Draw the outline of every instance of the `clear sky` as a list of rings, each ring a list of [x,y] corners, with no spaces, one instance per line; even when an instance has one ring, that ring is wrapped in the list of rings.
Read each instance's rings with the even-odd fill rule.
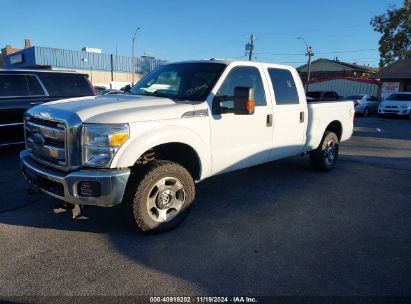
[[[378,44],[380,34],[374,32],[369,23],[373,16],[383,13],[391,5],[402,6],[403,0],[310,0],[287,0],[283,1],[255,0],[160,0],[153,1],[70,0],[11,0],[1,1],[0,36],[0,47],[10,44],[15,47],[23,47],[25,38],[30,38],[33,45],[78,50],[85,46],[101,48],[104,53],[131,56],[131,41],[136,27],[140,27],[136,40],[136,55],[141,56],[145,51],[154,54],[157,58],[172,61],[193,59],[218,58],[245,59],[244,50],[248,35],[252,33],[256,36],[255,45],[255,60],[287,64],[298,66],[306,62],[304,42],[296,38],[302,36],[313,49],[315,55],[313,59],[338,57],[341,61],[377,66],[379,61]]]

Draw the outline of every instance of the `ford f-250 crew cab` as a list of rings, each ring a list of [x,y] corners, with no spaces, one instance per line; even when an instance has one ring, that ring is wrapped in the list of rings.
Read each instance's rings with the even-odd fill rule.
[[[52,102],[31,108],[25,115],[26,149],[20,153],[23,174],[34,188],[76,206],[87,205],[111,206],[122,202],[130,207],[130,211],[141,230],[156,232],[170,229],[184,220],[195,197],[195,182],[211,176],[295,155],[308,153],[313,167],[321,171],[331,171],[337,160],[339,143],[350,138],[352,134],[354,110],[352,101],[341,102],[307,103],[302,83],[295,69],[287,66],[253,62],[212,60],[186,62],[164,65],[147,75],[125,95],[76,98]]]

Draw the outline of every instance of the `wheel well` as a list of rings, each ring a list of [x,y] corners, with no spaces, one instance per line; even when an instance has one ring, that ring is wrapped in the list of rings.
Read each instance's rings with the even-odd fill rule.
[[[325,131],[329,131],[335,133],[337,136],[339,140],[341,140],[342,134],[342,126],[340,122],[338,121],[332,121],[327,127]]]
[[[186,168],[195,180],[200,179],[201,173],[201,163],[197,153],[191,146],[185,144],[179,143],[167,143],[165,144],[159,145],[148,150],[137,160],[136,165],[144,164],[154,159],[163,160],[168,160],[177,163]]]

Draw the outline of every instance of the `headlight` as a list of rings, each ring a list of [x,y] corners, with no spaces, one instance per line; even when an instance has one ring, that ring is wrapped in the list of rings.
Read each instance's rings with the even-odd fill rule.
[[[112,124],[108,125],[96,124],[83,124],[83,149],[82,153],[83,157],[83,165],[95,167],[108,167],[110,164],[116,153],[121,146],[129,137],[129,126],[126,124]]]

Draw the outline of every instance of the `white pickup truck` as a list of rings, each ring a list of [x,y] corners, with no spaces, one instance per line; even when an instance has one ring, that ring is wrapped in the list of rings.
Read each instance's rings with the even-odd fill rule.
[[[25,115],[26,149],[20,153],[22,170],[27,180],[35,189],[76,206],[88,205],[111,206],[122,202],[130,207],[130,211],[141,230],[153,232],[165,231],[176,226],[184,220],[195,197],[195,183],[211,176],[295,155],[308,153],[313,167],[321,171],[331,171],[337,160],[339,143],[350,138],[353,131],[354,110],[352,101],[307,103],[302,83],[295,69],[288,66],[254,62],[214,60],[175,63],[161,66],[138,82],[127,94],[98,97],[75,98],[52,102],[31,108]]]

